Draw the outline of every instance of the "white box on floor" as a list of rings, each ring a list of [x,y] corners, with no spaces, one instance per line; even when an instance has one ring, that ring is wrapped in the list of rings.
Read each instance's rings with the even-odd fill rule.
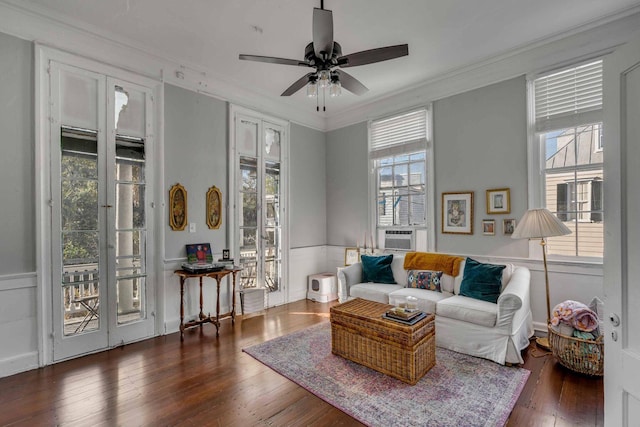
[[[335,273],[321,273],[320,274],[310,275],[308,278],[308,284],[307,299],[309,299],[318,302],[329,302],[338,299],[337,286],[337,278]]]

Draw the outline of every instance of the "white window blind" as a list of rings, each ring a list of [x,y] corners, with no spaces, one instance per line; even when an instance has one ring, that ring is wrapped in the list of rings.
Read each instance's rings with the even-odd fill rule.
[[[602,121],[603,75],[603,60],[599,60],[538,78],[534,82],[536,131],[542,132]]]
[[[425,109],[421,109],[389,118],[373,121],[370,128],[371,152],[371,159],[377,159],[405,153],[415,152],[426,149],[427,133],[427,113]]]

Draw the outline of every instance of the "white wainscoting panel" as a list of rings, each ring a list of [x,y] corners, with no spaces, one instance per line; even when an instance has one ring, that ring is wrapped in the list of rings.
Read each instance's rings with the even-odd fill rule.
[[[289,260],[289,302],[298,301],[306,298],[308,276],[319,273],[331,271],[335,273],[335,269],[328,268],[327,259],[327,246],[317,246],[291,249]]]
[[[0,348],[0,378],[39,367],[38,344],[36,278],[35,273],[0,276],[0,340],[3,344]]]

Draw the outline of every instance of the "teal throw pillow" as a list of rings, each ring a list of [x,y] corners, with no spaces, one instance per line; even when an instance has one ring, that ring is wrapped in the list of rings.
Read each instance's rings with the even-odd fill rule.
[[[425,289],[438,292],[441,292],[441,278],[444,272],[440,271],[420,270],[409,270],[407,274],[407,287],[412,288]]]
[[[393,253],[385,256],[374,256],[362,255],[361,260],[363,269],[362,280],[364,282],[371,282],[387,284],[396,284],[391,267],[391,263],[393,259]]]
[[[500,294],[501,289],[502,271],[507,267],[504,265],[498,265],[481,263],[468,257],[465,264],[463,279],[460,288],[460,295],[469,297],[480,300],[496,303]]]

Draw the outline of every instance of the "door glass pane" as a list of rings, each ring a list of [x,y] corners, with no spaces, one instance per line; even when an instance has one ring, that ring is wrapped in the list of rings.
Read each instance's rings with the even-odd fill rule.
[[[257,287],[257,253],[257,227],[244,227],[240,229],[240,264],[243,268],[240,281],[242,288],[250,288]]]
[[[146,222],[145,199],[146,186],[145,181],[145,151],[144,140],[127,136],[118,135],[116,139],[116,179],[115,183],[116,263],[117,323],[122,324],[146,318],[146,313],[144,301],[146,278]]]
[[[269,128],[265,128],[265,138],[264,149],[266,158],[272,160],[279,160],[281,151],[281,133],[277,130]]]
[[[97,144],[95,133],[87,132],[74,133],[63,128],[61,142],[61,221],[62,279],[61,277],[64,332],[64,336],[97,330],[99,326],[99,266],[98,199],[98,189]]]
[[[245,154],[249,154],[255,157],[257,154],[258,128],[258,124],[252,121],[241,119],[238,128],[237,126],[236,144],[239,152]]]

